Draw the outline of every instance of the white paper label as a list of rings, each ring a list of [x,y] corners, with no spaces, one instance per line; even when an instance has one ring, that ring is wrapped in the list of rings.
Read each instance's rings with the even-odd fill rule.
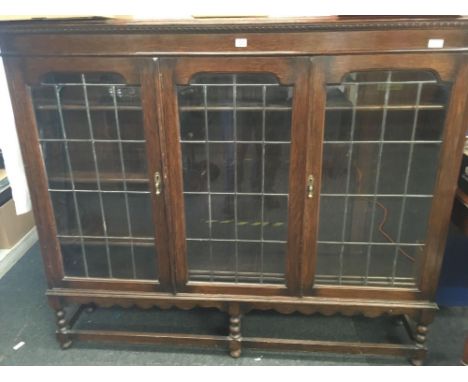
[[[26,344],[24,343],[26,342],[22,341],[18,343],[12,348],[15,350],[15,351],[19,349]]]
[[[236,38],[235,41],[235,47],[240,48],[248,47],[247,46],[247,38]]]
[[[428,42],[427,47],[430,48],[443,48],[444,44],[444,39],[429,39]]]

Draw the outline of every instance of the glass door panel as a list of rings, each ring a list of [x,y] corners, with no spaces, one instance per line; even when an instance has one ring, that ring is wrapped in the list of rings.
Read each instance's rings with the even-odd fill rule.
[[[319,235],[315,284],[341,284],[410,287],[416,287],[425,244],[428,219],[432,201],[450,85],[439,81],[431,72],[423,71],[374,71],[349,73],[340,84],[328,84],[324,138]]]
[[[275,75],[264,73],[206,73],[194,75],[188,85],[177,86],[183,175],[183,186],[188,274],[189,281],[227,282],[232,283],[285,284],[288,225],[289,174],[290,160],[293,86],[280,85]]]
[[[111,73],[55,73],[44,76],[41,84],[32,89],[33,99],[42,154],[48,178],[49,191],[55,218],[65,276],[157,280],[159,275],[155,244],[151,197],[148,175],[145,138],[143,124],[140,87],[127,85],[121,76]]]

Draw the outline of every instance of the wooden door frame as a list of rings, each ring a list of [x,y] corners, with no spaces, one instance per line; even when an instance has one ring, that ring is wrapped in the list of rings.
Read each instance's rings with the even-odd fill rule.
[[[311,59],[324,69],[325,84],[340,83],[346,74],[357,71],[380,70],[426,70],[436,73],[440,81],[453,82],[452,90],[447,106],[447,110],[434,190],[434,194],[428,222],[427,237],[424,253],[424,259],[421,265],[419,284],[414,288],[377,287],[368,286],[317,285],[311,286],[309,277],[309,289],[308,294],[319,297],[339,298],[344,297],[405,299],[434,299],[450,220],[451,208],[456,188],[456,181],[461,161],[466,127],[462,122],[468,120],[468,110],[466,90],[468,86],[468,58],[457,54],[443,53],[407,53],[397,54],[330,56],[319,57]],[[312,259],[310,269],[312,275],[316,258]]]
[[[171,209],[171,236],[173,244],[172,256],[174,260],[177,290],[181,292],[206,293],[234,293],[264,295],[297,295],[301,293],[301,264],[303,255],[302,232],[304,201],[306,197],[305,159],[307,146],[303,143],[307,139],[308,125],[308,92],[309,60],[304,57],[277,57],[273,58],[259,57],[179,57],[175,58],[161,58],[160,63],[160,74],[156,78],[156,86],[161,92],[160,98],[164,100],[165,151],[163,155],[167,160],[166,173],[164,177],[170,199],[167,204]],[[197,282],[188,280],[188,272],[186,250],[182,171],[178,107],[176,85],[188,85],[191,76],[200,72],[231,73],[235,72],[254,73],[271,73],[277,76],[282,85],[295,85],[292,110],[291,159],[289,175],[288,230],[288,253],[286,257],[286,286],[246,283]]]
[[[136,58],[103,58],[99,60],[85,57],[74,58],[4,57],[5,68],[9,79],[9,88],[12,100],[19,141],[23,157],[40,244],[49,288],[65,287],[69,288],[123,290],[150,292],[172,290],[167,250],[163,247],[166,242],[158,239],[167,237],[167,226],[165,222],[165,207],[163,202],[156,200],[154,186],[152,181],[154,172],[160,169],[160,154],[156,112],[153,107],[154,91],[151,85],[153,67],[151,59]],[[153,220],[155,228],[155,246],[158,256],[159,280],[110,279],[106,278],[65,276],[57,230],[51,199],[48,190],[47,175],[39,143],[39,137],[31,91],[31,87],[39,85],[42,75],[51,72],[73,72],[112,72],[123,75],[128,85],[141,85],[144,132],[148,162],[148,177],[151,189],[153,208]]]

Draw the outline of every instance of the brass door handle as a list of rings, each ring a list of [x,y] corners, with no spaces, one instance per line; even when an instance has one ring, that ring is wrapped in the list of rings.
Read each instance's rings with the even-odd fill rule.
[[[155,193],[156,195],[160,195],[161,193],[161,189],[162,181],[161,176],[159,172],[155,172],[154,177]]]
[[[308,179],[307,180],[307,197],[309,198],[313,198],[314,190],[314,179],[313,175],[309,175]]]

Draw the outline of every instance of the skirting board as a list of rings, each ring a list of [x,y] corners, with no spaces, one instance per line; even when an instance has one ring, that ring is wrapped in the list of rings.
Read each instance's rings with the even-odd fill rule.
[[[37,231],[36,227],[33,227],[15,246],[9,249],[0,250],[0,279],[6,274],[37,241],[38,239]]]

